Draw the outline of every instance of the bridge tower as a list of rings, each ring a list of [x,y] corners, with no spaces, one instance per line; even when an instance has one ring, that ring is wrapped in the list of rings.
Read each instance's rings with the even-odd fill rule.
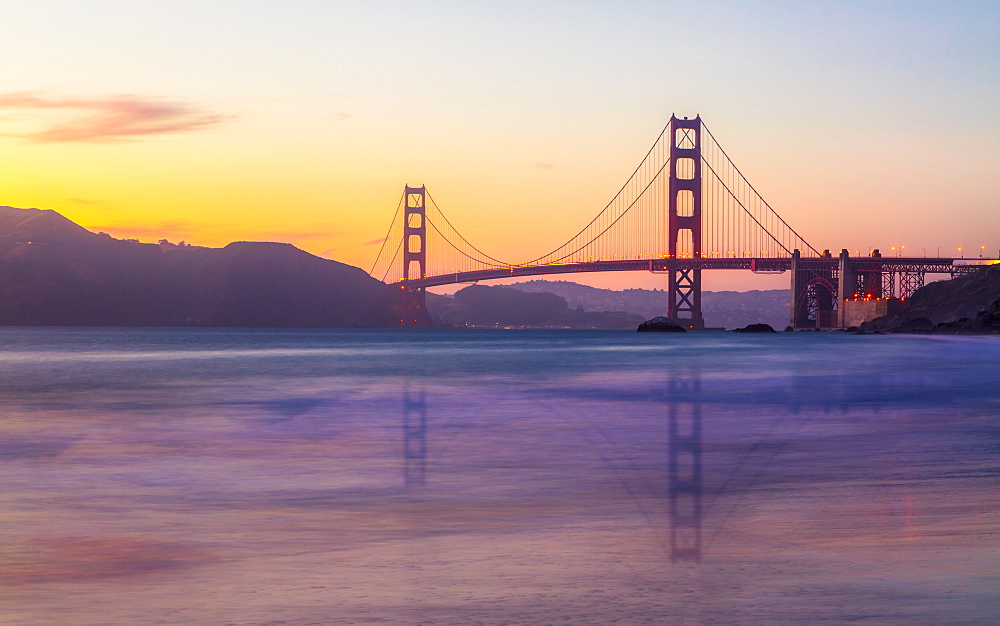
[[[679,119],[673,114],[669,124],[670,140],[670,156],[668,198],[668,240],[669,286],[668,317],[690,328],[703,330],[704,324],[701,307],[701,268],[681,269],[678,265],[679,253],[690,254],[692,259],[701,259],[702,196],[701,123],[700,115],[693,119]]]
[[[404,239],[403,274],[403,293],[401,319],[401,325],[410,329],[429,326],[429,318],[426,309],[426,293],[423,287],[412,288],[407,286],[407,281],[426,278],[426,186],[412,187],[406,185],[404,191],[404,210],[403,235]]]

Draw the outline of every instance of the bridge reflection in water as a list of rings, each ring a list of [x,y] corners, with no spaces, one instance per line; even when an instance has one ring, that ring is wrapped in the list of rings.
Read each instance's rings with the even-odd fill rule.
[[[526,413],[513,416],[502,411],[495,414],[479,401],[456,397],[453,389],[416,377],[399,382],[402,436],[401,478],[406,490],[419,489],[426,502],[462,498],[490,497],[495,490],[523,492],[523,504],[534,506],[537,488],[551,494],[575,493],[587,499],[626,496],[628,501],[673,563],[700,563],[710,556],[711,545],[731,532],[739,532],[739,520],[762,504],[758,498],[776,483],[795,483],[807,469],[800,458],[782,459],[803,444],[802,428],[830,420],[822,416],[838,414],[849,423],[881,414],[887,390],[896,388],[904,380],[921,382],[906,404],[959,402],[959,397],[943,388],[940,381],[929,375],[875,372],[818,376],[808,371],[746,385],[712,378],[706,389],[701,362],[688,366],[672,366],[663,374],[661,392],[643,393],[623,403],[616,391],[614,405],[607,404],[598,385],[586,397],[565,401],[533,401],[522,396],[512,401]],[[831,464],[829,458],[858,453],[858,446],[841,450],[817,449],[815,462],[828,466],[830,476],[861,481],[869,477],[850,464]],[[429,421],[435,410],[443,412],[436,445],[442,452],[435,465],[440,481],[428,474]],[[597,421],[597,417],[607,414],[610,405],[628,417]],[[511,468],[499,481],[488,471],[497,466]],[[610,476],[620,493],[601,495]],[[466,415],[461,407],[466,403],[479,409],[479,415]],[[705,543],[705,524],[711,525],[710,540]],[[551,434],[568,428],[572,436]],[[705,455],[706,433],[712,453]],[[471,452],[474,460],[458,456]],[[457,491],[446,484],[462,484]],[[888,402],[898,406],[900,397]]]
[[[589,424],[586,414],[567,414],[565,406],[539,406],[558,420],[575,423],[574,428],[586,442],[585,449],[601,458],[608,471],[614,474],[651,530],[658,534],[669,529],[669,540],[662,543],[669,550],[670,562],[700,562],[703,557],[702,529],[704,516],[703,414],[711,418],[713,407],[721,421],[731,421],[734,413],[756,410],[764,419],[753,420],[757,426],[766,426],[755,440],[739,446],[740,455],[715,456],[719,464],[711,489],[713,503],[726,503],[716,507],[715,533],[724,532],[723,525],[737,515],[738,500],[754,490],[801,427],[815,413],[829,414],[832,410],[847,416],[858,399],[858,381],[852,376],[824,377],[820,379],[807,373],[764,385],[758,391],[721,394],[713,402],[703,388],[702,369],[698,363],[692,366],[674,366],[667,373],[658,415],[666,423],[666,463],[658,465],[634,460],[629,450],[630,440],[655,438],[655,433],[634,433],[629,425]],[[402,422],[402,480],[407,490],[427,486],[428,421],[433,395],[428,381],[416,378],[401,381],[400,403]],[[893,382],[894,375],[888,373],[868,378],[867,387],[877,389]],[[881,405],[877,391],[868,397],[860,396],[866,409],[877,414]],[[587,478],[587,473],[577,472],[560,478],[567,482]],[[442,393],[435,399],[441,409],[448,405],[450,394]],[[545,446],[543,433],[537,432],[539,440],[531,443],[531,447]],[[444,412],[455,420],[455,411],[449,407]],[[445,473],[453,473],[445,464],[438,469]],[[482,422],[475,422],[473,429],[485,427]]]
[[[403,411],[403,470],[404,482],[407,487],[424,486],[426,479],[427,433],[427,394],[424,386],[419,383],[404,382],[402,403]]]
[[[665,404],[668,429],[667,472],[670,534],[669,547],[671,561],[700,561],[702,556],[701,535],[702,511],[702,430],[701,419],[702,403],[700,370],[696,368],[671,371],[668,384],[668,400]],[[425,383],[416,381],[402,381],[402,424],[403,438],[402,453],[403,481],[406,489],[425,486],[427,478],[428,418],[428,396]]]
[[[702,555],[701,534],[702,512],[702,464],[701,385],[700,370],[692,369],[671,372],[668,388],[669,398],[667,403],[669,436],[668,445],[669,501],[670,525],[670,554],[672,560],[700,561]]]

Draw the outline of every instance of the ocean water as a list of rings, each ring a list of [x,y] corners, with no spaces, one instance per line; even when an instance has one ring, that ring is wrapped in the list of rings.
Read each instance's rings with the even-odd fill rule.
[[[674,623],[739,622],[995,623],[1000,620],[1000,340],[988,337],[859,336],[831,333],[784,333],[769,336],[551,331],[347,331],[0,328],[0,621],[7,623]]]

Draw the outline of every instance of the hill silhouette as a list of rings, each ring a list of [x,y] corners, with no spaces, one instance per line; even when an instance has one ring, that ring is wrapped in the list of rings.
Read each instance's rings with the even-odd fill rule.
[[[564,298],[570,307],[581,307],[589,312],[625,312],[639,316],[643,320],[666,314],[669,303],[669,292],[665,290],[632,289],[618,290],[602,289],[566,281],[532,280],[514,283],[508,287],[528,292],[549,292]],[[782,329],[788,322],[789,290],[775,290],[738,292],[730,291],[703,291],[702,296],[702,311],[707,327],[735,328],[762,322]]]
[[[93,233],[51,210],[0,207],[0,325],[196,326],[271,327],[372,327],[398,325],[392,290],[357,267],[318,257],[287,244],[264,242],[237,242],[220,249],[168,244],[144,244],[134,240],[119,240],[102,233]]]
[[[506,326],[589,329],[625,329],[632,330],[643,320],[639,316],[623,312],[599,311],[585,311],[581,306],[571,310],[564,297],[548,292],[527,292],[508,286],[471,285],[456,292],[453,297],[447,299],[439,297],[433,301],[428,299],[428,306],[432,314],[442,323],[453,326],[501,327]]]

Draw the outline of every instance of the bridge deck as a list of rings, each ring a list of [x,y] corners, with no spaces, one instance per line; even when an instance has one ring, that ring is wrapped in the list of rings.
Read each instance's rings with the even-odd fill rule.
[[[488,269],[445,274],[392,283],[400,287],[421,288],[508,278],[558,274],[625,271],[665,272],[676,269],[735,270],[749,270],[762,273],[783,272],[791,269],[791,258],[770,258],[731,257],[727,258],[705,258],[616,260],[544,265],[508,266]],[[855,272],[877,271],[914,272],[952,274],[967,272],[980,266],[979,259],[896,257],[851,257],[851,264]],[[838,257],[800,257],[798,262],[802,268],[838,269],[839,264]]]

